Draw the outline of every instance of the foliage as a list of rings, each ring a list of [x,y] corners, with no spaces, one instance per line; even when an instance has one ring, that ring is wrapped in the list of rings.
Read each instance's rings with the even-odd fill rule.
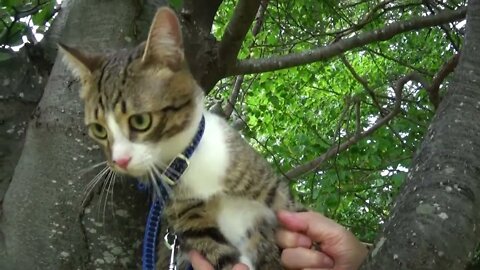
[[[429,80],[456,51],[463,34],[451,24],[447,32],[439,27],[404,34],[387,41],[375,43],[347,53],[345,58],[359,76],[363,78],[373,92],[373,97],[359,81],[355,79],[340,58],[268,73],[246,76],[233,118],[239,117],[248,122],[244,134],[283,173],[324,153],[331,147],[345,141],[356,133],[367,129],[393,108],[394,96],[392,87],[396,80],[414,70]],[[404,87],[401,113],[392,121],[365,139],[353,145],[347,150],[324,162],[318,169],[291,181],[293,191],[298,199],[311,208],[321,212],[347,226],[364,241],[373,241],[376,232],[389,214],[388,209],[403,181],[415,150],[422,138],[434,113],[434,109],[425,90],[420,84],[410,83]],[[257,58],[306,50],[334,43],[340,37],[380,28],[390,23],[432,13],[419,1],[405,1],[387,4],[369,17],[365,16],[383,1],[319,1],[306,5],[301,1],[270,1],[264,20],[262,31],[255,37],[249,33],[238,58]],[[217,14],[214,35],[220,40],[226,24],[233,13],[234,1],[225,1]],[[216,98],[228,99],[234,78],[222,80],[213,94]],[[453,8],[465,3],[449,1],[442,8]],[[356,109],[356,103],[360,104],[360,114]],[[374,97],[380,108],[375,104]]]
[[[54,16],[58,10],[55,6],[57,1],[53,0],[39,0],[35,1],[19,0],[1,0],[0,5],[0,17],[1,21],[0,28],[0,44],[1,48],[7,48],[24,44],[25,42],[24,38],[27,38],[30,43],[36,43],[34,33],[41,34],[45,32],[48,25],[47,24]]]

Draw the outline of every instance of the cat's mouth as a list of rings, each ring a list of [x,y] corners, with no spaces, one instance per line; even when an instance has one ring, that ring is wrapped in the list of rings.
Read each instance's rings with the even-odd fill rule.
[[[118,173],[119,173],[133,177],[138,178],[142,178],[147,177],[149,176],[149,172],[148,169],[139,167],[140,166],[129,166],[125,168],[123,168],[119,166],[114,163],[111,163],[110,166],[112,169]]]

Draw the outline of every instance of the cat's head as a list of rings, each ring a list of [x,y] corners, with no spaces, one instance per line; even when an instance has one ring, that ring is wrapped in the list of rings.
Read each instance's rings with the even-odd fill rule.
[[[195,133],[202,111],[202,93],[188,69],[184,56],[180,24],[174,12],[167,8],[162,8],[157,11],[151,27],[147,41],[132,50],[118,52],[109,56],[91,54],[63,45],[59,45],[64,57],[64,61],[72,72],[82,82],[81,97],[85,104],[85,121],[89,135],[103,147],[109,165],[116,171],[134,176],[143,176],[149,173],[154,165],[164,167],[167,162],[186,147]]]

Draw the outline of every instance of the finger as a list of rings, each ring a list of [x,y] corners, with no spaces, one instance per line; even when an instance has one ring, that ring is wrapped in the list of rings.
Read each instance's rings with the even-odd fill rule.
[[[279,229],[276,233],[276,239],[279,246],[283,248],[303,247],[310,248],[312,244],[312,241],[306,236],[302,234],[285,230],[281,229]]]
[[[289,248],[282,251],[281,259],[282,263],[286,268],[293,269],[316,268],[333,268],[334,264],[333,260],[325,254],[321,252],[309,249],[303,248]]]
[[[193,251],[189,253],[189,258],[192,265],[193,269],[198,270],[214,270],[213,266],[199,253],[195,251]]]
[[[233,270],[249,270],[249,267],[244,264],[239,264],[235,265],[232,269]]]
[[[286,229],[304,234],[310,238],[315,241],[322,242],[331,237],[341,235],[337,232],[344,231],[344,228],[340,225],[322,215],[318,213],[312,212],[301,212],[295,213],[284,211],[279,211],[278,216],[279,221],[283,224]]]

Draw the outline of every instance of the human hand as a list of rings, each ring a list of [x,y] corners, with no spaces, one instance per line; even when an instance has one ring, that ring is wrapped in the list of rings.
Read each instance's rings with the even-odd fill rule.
[[[285,267],[289,269],[315,269],[319,270],[323,269],[340,270],[357,270],[368,254],[367,248],[349,231],[339,224],[318,213],[312,212],[303,212],[295,213],[284,211],[280,211],[277,216],[284,229],[280,229],[277,233],[277,242],[284,249],[282,252],[282,262]],[[313,244],[318,242],[319,250],[311,249]]]
[[[189,258],[192,265],[193,269],[198,270],[214,270],[213,266],[199,253],[195,251],[193,251],[189,253]],[[234,266],[232,270],[249,270],[249,269],[246,265],[242,264],[238,264]]]

